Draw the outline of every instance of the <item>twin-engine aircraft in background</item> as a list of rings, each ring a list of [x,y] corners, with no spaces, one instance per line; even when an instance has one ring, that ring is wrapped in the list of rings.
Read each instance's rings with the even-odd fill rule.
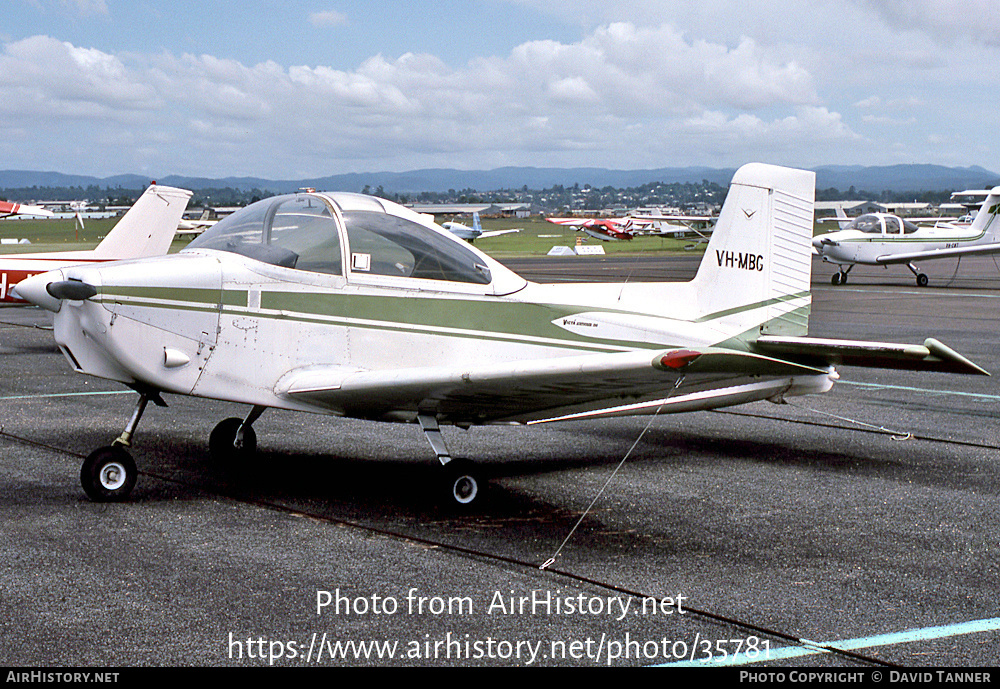
[[[28,277],[65,266],[83,263],[91,264],[121,259],[155,256],[167,253],[182,215],[191,195],[191,191],[153,184],[147,189],[98,245],[94,250],[0,255],[0,305],[21,305],[28,303],[11,292],[11,288]]]
[[[52,212],[40,206],[0,201],[0,218],[10,217],[16,215],[25,215],[46,217],[53,216]]]
[[[485,483],[473,463],[452,459],[440,426],[521,423],[700,410],[828,391],[838,377],[835,364],[986,374],[982,369],[934,339],[913,345],[808,338],[815,173],[752,163],[738,170],[696,276],[689,283],[533,284],[414,211],[377,198],[345,193],[301,193],[266,199],[228,216],[177,254],[96,266],[74,266],[31,278],[18,285],[18,294],[54,312],[55,340],[74,370],[123,383],[138,392],[137,405],[121,436],[109,446],[94,450],[82,465],[81,480],[87,495],[98,501],[126,499],[135,484],[137,467],[127,450],[148,400],[162,405],[164,392],[249,404],[247,417],[223,420],[209,436],[210,454],[225,461],[245,460],[257,450],[253,422],[269,407],[419,425],[444,468],[448,499],[462,505],[474,503]]]
[[[521,228],[516,229],[494,230],[485,231],[482,229],[480,217],[478,212],[473,212],[473,225],[471,228],[461,223],[450,221],[442,223],[442,226],[456,236],[471,243],[476,239],[499,236],[507,234],[520,232]]]
[[[611,218],[605,219],[583,218],[547,218],[548,222],[564,226],[573,227],[578,231],[582,231],[591,237],[605,241],[627,241],[633,238],[630,219],[626,218]]]
[[[620,218],[547,218],[549,222],[565,226],[574,227],[595,238],[606,241],[630,240],[635,236],[660,236],[677,238],[695,236],[696,244],[707,240],[712,231],[712,227],[717,218],[713,216],[674,215],[649,212]]]
[[[970,225],[954,224],[938,221],[933,226],[923,226],[895,215],[880,213],[864,214],[852,220],[844,218],[831,219],[841,223],[840,230],[814,237],[813,247],[824,261],[837,265],[840,271],[832,276],[832,285],[846,284],[850,270],[858,264],[887,266],[897,264],[905,264],[914,275],[918,286],[927,286],[929,279],[926,274],[920,272],[914,264],[920,261],[976,255],[1000,253],[1000,223],[996,219],[1000,211],[1000,186],[990,191]]]

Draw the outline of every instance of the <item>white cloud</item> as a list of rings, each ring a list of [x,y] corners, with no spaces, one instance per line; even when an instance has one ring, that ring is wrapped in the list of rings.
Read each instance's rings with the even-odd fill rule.
[[[117,165],[111,173],[183,159],[189,168],[168,170],[210,175],[247,174],[326,174],[347,169],[410,169],[423,166],[486,167],[497,164],[645,166],[703,162],[705,150],[733,165],[769,149],[813,151],[810,142],[852,142],[858,137],[819,97],[812,75],[798,60],[748,37],[731,46],[707,40],[692,40],[670,25],[640,26],[622,22],[601,26],[573,43],[545,40],[522,43],[504,56],[477,58],[456,69],[434,55],[407,53],[395,58],[375,54],[350,71],[322,65],[280,65],[270,60],[253,65],[209,55],[111,54],[39,36],[5,45],[0,58],[0,106],[10,126],[32,130],[35,142],[87,118],[90,136],[112,142],[127,123],[128,151],[95,151]]]
[[[60,4],[68,8],[81,16],[92,15],[108,15],[108,9],[106,0],[60,0]]]
[[[43,115],[45,119],[61,119],[107,117],[119,119],[134,111],[146,111],[162,106],[162,102],[155,90],[139,75],[131,72],[118,57],[93,49],[82,48],[44,36],[36,36],[6,45],[0,57],[0,110],[29,117]]]
[[[338,11],[330,10],[311,13],[309,17],[310,24],[318,28],[334,28],[348,25],[348,18],[345,14]]]
[[[918,30],[933,40],[961,40],[995,46],[1000,45],[1000,13],[995,0],[860,0],[888,22],[891,27],[904,30]]]

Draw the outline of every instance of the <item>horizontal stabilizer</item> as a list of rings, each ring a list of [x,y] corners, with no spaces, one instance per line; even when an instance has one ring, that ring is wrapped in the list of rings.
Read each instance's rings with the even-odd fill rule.
[[[755,342],[755,349],[766,354],[790,358],[796,361],[818,365],[822,363],[869,367],[990,375],[987,371],[935,339],[929,338],[921,345],[840,340],[800,337],[761,336]]]

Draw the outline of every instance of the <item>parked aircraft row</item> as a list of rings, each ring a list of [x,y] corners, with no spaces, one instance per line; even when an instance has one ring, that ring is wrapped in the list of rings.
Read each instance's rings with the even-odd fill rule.
[[[835,384],[839,364],[985,375],[985,370],[932,338],[919,345],[808,338],[815,175],[811,172],[752,163],[738,170],[695,278],[687,283],[533,284],[427,218],[391,202],[359,194],[306,192],[268,198],[234,213],[205,232],[179,253],[118,262],[67,266],[19,282],[16,295],[53,312],[55,340],[73,370],[122,383],[137,392],[136,406],[120,437],[91,453],[80,468],[83,488],[94,501],[126,500],[137,479],[136,465],[128,450],[148,401],[163,405],[163,394],[187,395],[248,405],[247,415],[219,422],[209,439],[210,454],[224,462],[245,463],[256,451],[255,421],[270,407],[419,426],[445,471],[442,483],[448,500],[457,505],[475,504],[485,484],[475,464],[452,458],[440,426],[548,422],[559,420],[692,411],[826,392]],[[185,192],[160,190],[148,197],[148,227],[176,226]]]

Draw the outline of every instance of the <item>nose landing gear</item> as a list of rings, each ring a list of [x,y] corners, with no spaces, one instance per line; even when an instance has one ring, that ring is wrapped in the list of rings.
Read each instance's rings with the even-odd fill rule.
[[[849,271],[854,267],[853,264],[848,266],[845,271],[844,266],[840,266],[839,272],[834,274],[831,279],[831,283],[835,286],[845,284],[847,284]]]
[[[80,479],[84,491],[91,500],[97,502],[118,502],[126,500],[135,486],[138,475],[136,464],[126,448],[130,447],[133,436],[147,404],[151,400],[158,406],[167,406],[157,391],[151,392],[140,392],[140,397],[127,424],[121,435],[109,446],[98,448],[86,458],[81,468]]]

